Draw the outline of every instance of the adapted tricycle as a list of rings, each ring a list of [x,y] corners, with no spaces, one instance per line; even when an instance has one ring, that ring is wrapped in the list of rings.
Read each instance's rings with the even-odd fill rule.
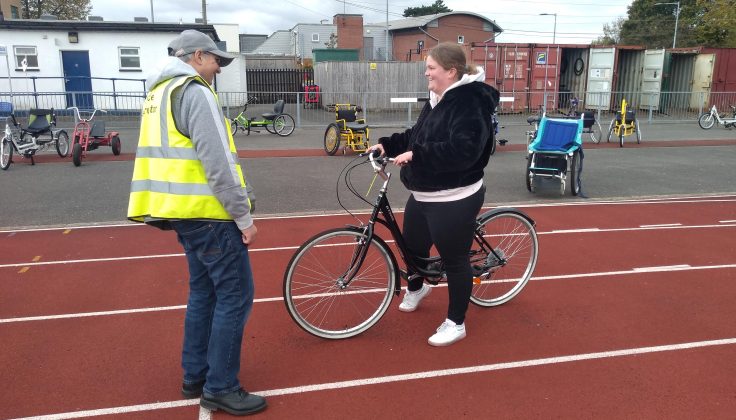
[[[637,144],[641,142],[641,131],[638,120],[636,118],[635,111],[631,109],[627,109],[627,102],[624,98],[622,101],[621,110],[616,112],[616,117],[610,122],[607,140],[609,143],[613,133],[619,140],[619,146],[623,148],[624,137],[636,133]]]
[[[560,183],[560,194],[565,194],[568,177],[570,181],[570,192],[574,197],[582,193],[581,182],[581,175],[583,164],[582,134],[584,123],[584,116],[574,120],[550,118],[543,115],[538,122],[538,128],[534,134],[534,138],[528,146],[526,181],[526,187],[531,192],[535,192],[538,180],[542,178],[558,179]],[[529,123],[537,123],[536,118]]]
[[[245,103],[241,112],[234,118],[230,119],[230,129],[233,136],[237,134],[238,130],[245,131],[248,136],[251,131],[260,132],[254,129],[262,127],[272,134],[277,134],[280,136],[288,136],[294,131],[295,123],[292,116],[283,112],[284,108],[284,100],[278,100],[274,105],[273,112],[269,113],[262,113],[261,119],[249,118],[246,113],[249,103],[258,103],[258,98],[254,96],[250,96]]]
[[[51,147],[53,143],[59,156],[63,157],[67,156],[69,149],[69,138],[66,130],[56,130],[56,116],[53,109],[31,109],[29,113],[28,124],[25,128],[17,121],[12,103],[8,102],[0,102],[0,117],[7,118],[3,137],[0,141],[0,169],[7,170],[13,161],[12,156],[14,151],[23,158],[30,158],[32,166],[35,164],[34,155]]]
[[[95,114],[98,112],[106,113],[107,111],[95,108],[87,118],[82,118],[80,110],[76,107],[71,107],[66,109],[74,110],[76,121],[72,138],[72,159],[74,166],[80,166],[83,158],[86,157],[88,151],[96,150],[99,146],[108,146],[112,148],[113,155],[118,156],[121,152],[121,142],[118,131],[106,131],[104,121],[93,121]]]
[[[343,151],[343,155],[348,147],[355,152],[361,153],[367,150],[369,146],[369,127],[364,118],[358,118],[358,113],[363,110],[358,106],[350,104],[335,104],[336,121],[328,125],[324,135],[324,150],[329,155],[334,155],[342,142],[344,144]]]

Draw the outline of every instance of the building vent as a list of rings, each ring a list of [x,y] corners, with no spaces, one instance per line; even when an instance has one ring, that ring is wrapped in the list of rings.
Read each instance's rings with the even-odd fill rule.
[[[40,17],[41,20],[57,20],[57,16],[49,14],[42,14]]]
[[[103,17],[101,16],[88,16],[88,21],[104,21]]]
[[[148,22],[148,18],[146,17],[134,17],[134,22]]]

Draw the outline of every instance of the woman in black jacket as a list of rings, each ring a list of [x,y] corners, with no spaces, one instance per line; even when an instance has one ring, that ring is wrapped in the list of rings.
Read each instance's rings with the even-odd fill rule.
[[[427,57],[425,75],[428,80],[430,99],[421,112],[416,124],[408,130],[381,138],[378,144],[370,148],[396,158],[394,163],[401,167],[400,178],[411,194],[405,208],[403,233],[410,251],[419,257],[428,257],[433,243],[444,261],[448,281],[449,305],[446,319],[428,341],[432,346],[447,346],[467,336],[464,321],[472,290],[472,272],[469,260],[469,253],[474,232],[474,221],[484,201],[483,171],[489,159],[493,138],[491,115],[498,102],[499,94],[496,89],[484,83],[485,77],[483,70],[467,64],[463,49],[458,44],[442,43],[432,49]],[[411,313],[432,290],[421,277],[410,281],[399,310]]]

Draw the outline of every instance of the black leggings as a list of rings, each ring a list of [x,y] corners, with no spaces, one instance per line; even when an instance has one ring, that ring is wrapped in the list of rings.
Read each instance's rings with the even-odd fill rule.
[[[463,324],[472,290],[472,272],[469,260],[469,252],[472,244],[475,221],[484,200],[485,186],[471,196],[460,200],[445,202],[419,202],[411,196],[408,201],[404,213],[403,233],[409,252],[420,257],[428,257],[432,243],[436,247],[444,263],[448,281],[449,304],[447,318],[458,324]],[[413,291],[420,290],[425,279],[418,278],[409,282],[408,290]]]

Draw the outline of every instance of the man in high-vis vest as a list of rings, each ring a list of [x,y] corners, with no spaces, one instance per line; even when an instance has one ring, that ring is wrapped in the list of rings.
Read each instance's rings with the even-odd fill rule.
[[[220,50],[209,36],[195,30],[185,30],[169,44],[169,57],[160,70],[147,80],[148,92],[142,108],[141,128],[133,175],[128,212],[128,219],[176,231],[178,240],[184,248],[189,268],[189,298],[185,317],[182,359],[183,376],[182,395],[186,398],[200,398],[200,406],[212,410],[222,410],[235,415],[251,414],[267,408],[265,398],[244,391],[239,381],[241,347],[244,327],[252,308],[254,288],[248,249],[255,239],[257,231],[250,214],[252,206],[232,136],[212,85],[221,68],[231,63],[235,57]]]

